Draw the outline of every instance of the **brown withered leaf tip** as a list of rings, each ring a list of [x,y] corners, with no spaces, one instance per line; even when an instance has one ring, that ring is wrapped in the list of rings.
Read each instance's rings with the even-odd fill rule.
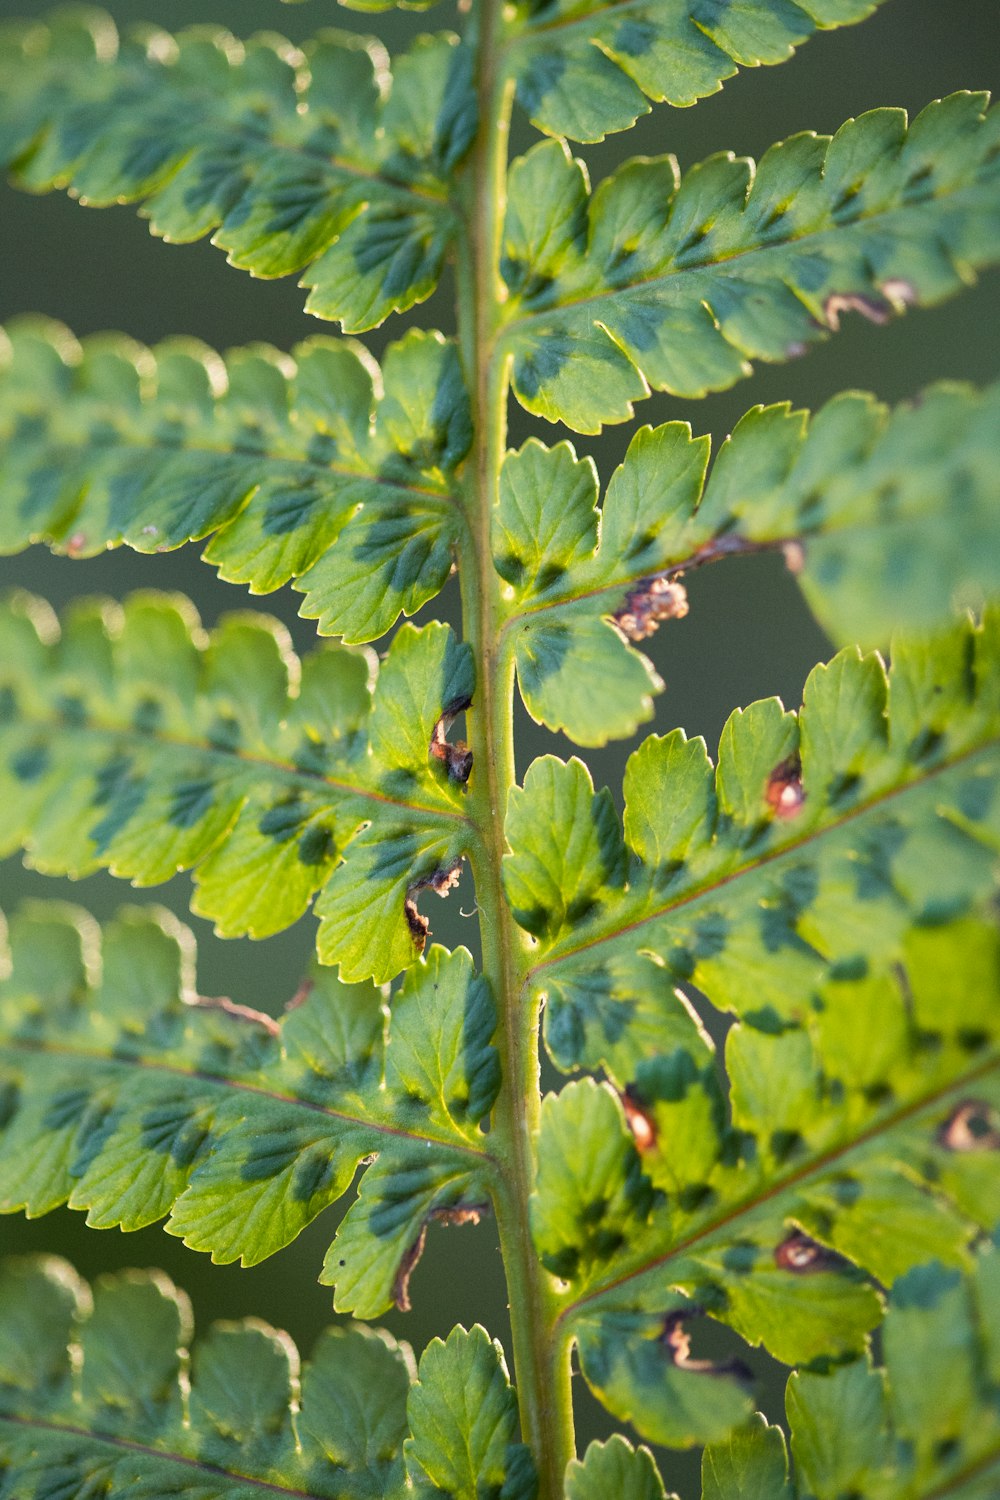
[[[883,325],[888,322],[891,309],[886,302],[855,293],[849,294],[831,294],[824,304],[824,313],[828,326],[835,332],[840,330],[840,315],[845,312],[856,311],[877,325]]]
[[[839,330],[841,313],[855,311],[879,326],[887,323],[893,311],[912,306],[917,300],[916,290],[911,283],[901,278],[890,278],[881,284],[882,299],[878,299],[858,293],[836,294],[829,295],[824,304],[824,314],[828,325],[834,332]]]
[[[433,1209],[424,1222],[415,1240],[405,1253],[401,1261],[394,1280],[392,1294],[394,1304],[401,1312],[409,1312],[412,1307],[409,1291],[409,1284],[413,1273],[422,1256],[425,1246],[428,1227],[432,1219],[447,1225],[478,1224],[488,1211],[487,1204],[467,1205],[460,1204],[452,1207],[442,1207]]]
[[[647,639],[655,633],[661,623],[670,619],[680,619],[687,615],[689,608],[686,591],[676,576],[659,575],[641,581],[628,593],[624,604],[611,618],[628,639],[635,642]]]
[[[709,1360],[693,1358],[691,1354],[691,1338],[685,1326],[692,1317],[702,1314],[702,1309],[696,1306],[669,1314],[664,1321],[661,1342],[669,1349],[671,1361],[675,1367],[688,1373],[703,1374],[714,1376],[733,1376],[741,1380],[749,1381],[752,1377],[750,1370],[741,1360],[735,1358],[721,1363],[715,1363]]]
[[[296,1010],[308,999],[315,987],[315,982],[310,978],[305,978],[300,984],[295,992],[285,1005],[284,1009],[286,1013]]]
[[[448,704],[434,725],[429,750],[430,756],[443,764],[450,780],[457,784],[464,784],[468,781],[473,765],[473,754],[464,740],[453,744],[448,741],[446,734],[457,716],[471,706],[471,699],[463,698]]]
[[[630,1089],[626,1089],[621,1100],[627,1123],[633,1135],[638,1151],[643,1155],[656,1147],[657,1131],[655,1120],[646,1110]]]
[[[241,1021],[260,1026],[271,1035],[278,1035],[280,1031],[278,1023],[268,1014],[237,1003],[226,997],[204,997],[198,996],[188,1003],[205,1010],[217,1010]]]
[[[781,549],[787,569],[794,577],[801,574],[805,565],[805,549],[801,541],[794,539],[784,542]]]
[[[765,800],[778,819],[791,819],[799,813],[805,801],[801,772],[800,758],[796,755],[785,760],[771,773],[765,792]]]
[[[948,1150],[958,1153],[970,1153],[1000,1150],[1000,1113],[987,1102],[974,1099],[961,1101],[941,1127],[938,1136],[939,1142]]]
[[[417,897],[422,890],[430,889],[443,898],[458,885],[461,875],[463,861],[460,857],[452,865],[436,870],[431,874],[416,881],[408,889],[404,904],[404,914],[418,954],[423,952],[430,929],[429,920],[417,908]]]
[[[830,1269],[840,1263],[840,1257],[801,1231],[794,1231],[774,1249],[774,1260],[778,1268],[799,1275],[807,1275]]]

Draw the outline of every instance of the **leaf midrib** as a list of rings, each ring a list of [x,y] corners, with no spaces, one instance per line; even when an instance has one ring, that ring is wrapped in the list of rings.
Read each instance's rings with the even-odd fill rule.
[[[709,880],[673,900],[646,911],[635,919],[567,948],[555,944],[552,951],[527,970],[526,984],[541,971],[567,961],[583,953],[635,931],[672,913],[786,856],[792,855],[823,837],[836,832],[852,822],[902,795],[922,788],[939,776],[949,773],[967,762],[1000,746],[1000,732],[994,729],[987,737],[913,779],[886,789],[829,824],[814,828],[715,879]]]
[[[100,1062],[126,1075],[135,1070],[184,1078],[211,1086],[251,1095],[327,1117],[375,1134],[409,1141],[471,1156],[484,1163],[491,1163],[494,1159],[489,1151],[446,1137],[440,1137],[378,1122],[365,1115],[358,1115],[261,1086],[194,1068],[189,1068],[148,1058],[122,1058],[98,1049],[15,1038],[0,1038],[0,1050],[90,1062]]]
[[[769,1184],[764,1190],[726,1207],[725,1211],[662,1253],[650,1257],[635,1267],[615,1276],[565,1304],[557,1316],[556,1323],[571,1321],[581,1309],[626,1285],[686,1254],[706,1240],[800,1184],[824,1172],[862,1148],[927,1109],[932,1108],[953,1093],[960,1093],[985,1076],[1000,1069],[1000,1053],[995,1053],[957,1077],[914,1099],[847,1140],[829,1148],[795,1170]]]
[[[128,434],[116,434],[113,441],[93,444],[84,437],[65,441],[47,431],[38,447],[92,453],[95,457],[113,452],[154,452],[168,455],[193,454],[244,459],[249,464],[280,464],[307,470],[321,477],[332,475],[347,481],[365,482],[432,500],[458,503],[458,496],[449,489],[434,489],[381,475],[378,471],[351,468],[344,464],[322,463],[313,459],[221,444],[212,444],[203,440],[192,442],[185,440],[173,443],[161,439],[134,437]],[[248,501],[261,486],[258,480],[248,492]],[[147,408],[155,406],[155,397],[142,404]],[[9,443],[16,449],[16,431]]]
[[[895,526],[910,524],[938,511],[936,507],[926,498],[921,509],[906,510],[885,519],[833,518],[770,538],[752,539],[741,535],[738,529],[720,532],[693,552],[646,567],[642,571],[540,601],[523,601],[506,617],[502,630],[503,635],[523,619],[569,606],[607,594],[631,590],[652,578],[673,579],[706,565],[734,557],[781,551],[788,546],[845,533],[878,537],[892,531]],[[595,568],[601,564],[601,554],[599,546],[588,563]],[[808,552],[801,571],[808,573]],[[691,519],[697,521],[697,508]]]
[[[674,560],[647,567],[640,572],[616,578],[612,581],[540,601],[526,601],[505,619],[501,637],[523,619],[570,606],[609,593],[618,593],[632,589],[652,578],[671,579],[702,566],[728,557],[780,550],[791,542],[803,540],[815,535],[827,535],[836,530],[849,529],[849,522],[837,527],[833,526],[768,540],[752,541],[732,532],[716,538],[693,552]],[[599,566],[601,560],[599,548],[591,561],[593,566]]]
[[[291,1488],[202,1461],[198,1459],[91,1429],[34,1417],[25,1417],[6,1412],[0,1412],[0,1421],[22,1429],[80,1438],[152,1459],[175,1464],[206,1474],[229,1480],[236,1484],[253,1486],[265,1492],[291,1497],[291,1500],[329,1500],[316,1491]]]
[[[469,821],[466,813],[440,806],[431,806],[415,803],[316,772],[300,769],[288,763],[239,750],[223,750],[200,741],[186,739],[178,735],[160,734],[139,731],[132,727],[117,728],[112,725],[71,725],[55,715],[50,719],[34,718],[22,713],[11,722],[15,727],[35,725],[55,736],[62,732],[75,738],[113,739],[120,744],[142,748],[152,747],[197,754],[208,760],[223,764],[261,768],[294,784],[316,785],[366,800],[397,808],[433,822],[441,818],[465,824]],[[0,725],[0,738],[9,725]]]
[[[169,65],[162,65],[162,76],[167,79],[167,102],[177,105],[193,102],[204,111],[206,121],[215,126],[215,139],[247,140],[260,143],[262,154],[271,155],[281,152],[329,167],[361,182],[372,182],[399,196],[410,196],[439,208],[449,208],[450,200],[444,189],[437,193],[379,172],[372,172],[345,158],[323,152],[303,142],[288,143],[275,137],[282,117],[270,106],[265,116],[269,134],[259,133],[213,113],[217,100],[213,94],[186,83],[176,88],[176,81],[169,78]],[[99,62],[98,66],[117,72],[122,87],[148,89],[151,78],[157,78],[152,67],[125,62],[119,56],[107,62]],[[194,148],[190,147],[179,155],[166,176],[147,190],[141,191],[137,201],[152,196],[176,177],[186,166]],[[78,63],[51,70],[58,78],[75,80],[78,75]],[[54,112],[45,117],[41,130],[48,134],[58,118]],[[76,158],[69,167],[69,182],[73,180],[83,157]],[[35,141],[28,148],[28,155],[34,154]],[[202,147],[208,144],[202,136],[198,143]],[[304,102],[308,105],[308,90]],[[232,72],[238,73],[239,65]]]
[[[585,29],[593,25],[606,15],[623,13],[637,8],[650,9],[649,0],[608,0],[603,4],[595,4],[585,12],[566,16],[558,16],[546,22],[537,23],[529,21],[522,31],[513,36],[508,44],[510,51],[521,45],[529,45],[538,35],[543,37],[560,30]],[[722,78],[733,77],[741,68],[722,44],[710,35],[705,26],[701,24],[688,8],[687,15],[693,27],[704,35],[707,39],[731,65],[731,71]],[[814,21],[811,29],[800,41],[788,43],[794,49],[812,38],[818,28]],[[812,19],[803,12],[804,20],[808,22]],[[590,38],[596,47],[597,42]]]
[[[978,1458],[940,1485],[925,1493],[922,1500],[937,1500],[952,1493],[961,1487],[987,1474],[989,1470],[1000,1463],[1000,1446],[996,1446]]]
[[[925,212],[929,204],[957,201],[964,194],[974,194],[979,183],[975,181],[963,183],[958,187],[941,191],[913,203],[898,203],[863,213],[842,225],[825,225],[820,229],[808,229],[771,243],[759,243],[716,255],[712,258],[644,276],[620,286],[589,291],[583,295],[554,301],[544,308],[524,313],[508,321],[501,330],[494,349],[502,357],[506,357],[508,340],[523,329],[581,307],[615,298],[627,298],[648,289],[680,281],[688,273],[703,274],[750,256],[783,255],[789,248],[810,240],[820,241],[823,236],[832,236],[841,241],[855,230],[868,227],[879,219],[889,219],[896,215]],[[800,291],[781,277],[781,286],[803,301]],[[744,209],[749,199],[749,187],[744,199]],[[824,323],[819,331],[830,331]],[[811,313],[809,306],[803,302],[806,311]]]

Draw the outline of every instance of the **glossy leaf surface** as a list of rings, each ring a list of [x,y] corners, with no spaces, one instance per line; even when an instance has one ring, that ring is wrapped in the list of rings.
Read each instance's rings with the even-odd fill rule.
[[[221,935],[265,936],[297,921],[318,891],[319,954],[350,980],[390,978],[418,958],[427,928],[414,903],[423,889],[445,894],[457,878],[465,845],[464,788],[430,752],[438,720],[473,696],[471,656],[445,625],[407,626],[396,635],[373,696],[368,682],[374,665],[366,655],[343,647],[320,650],[298,662],[282,625],[263,615],[228,616],[209,635],[201,630],[190,603],[176,596],[136,594],[122,608],[99,600],[81,601],[68,610],[63,630],[40,600],[15,595],[0,614],[0,786],[3,790],[0,847],[6,853],[23,846],[36,869],[78,876],[103,867],[138,884],[157,884],[196,866],[195,911],[214,920]]]
[[[375,639],[438,593],[449,573],[460,524],[454,479],[471,439],[469,409],[453,344],[415,330],[388,348],[381,370],[359,344],[319,337],[297,347],[293,359],[263,345],[231,352],[225,360],[193,340],[170,340],[153,352],[119,335],[98,336],[79,343],[61,325],[33,319],[15,322],[0,338],[0,550],[13,554],[36,540],[72,557],[88,557],[123,543],[142,553],[159,553],[211,535],[205,555],[224,579],[266,594],[291,581],[305,596],[299,613],[317,620],[319,631],[357,642]]]
[[[546,0],[521,6],[526,26],[511,46],[518,101],[537,127],[549,134],[584,142],[599,141],[607,134],[629,128],[653,101],[686,107],[715,92],[742,67],[781,63],[817,31],[862,21],[873,13],[880,0],[744,0],[740,5],[720,6],[712,0],[615,0],[601,5],[582,0]]]
[[[691,398],[727,388],[751,372],[751,360],[782,361],[803,355],[809,344],[839,327],[842,315],[855,311],[878,323],[914,304],[934,304],[962,287],[976,269],[995,262],[1000,220],[998,113],[985,114],[987,96],[962,92],[931,104],[908,125],[904,110],[878,109],[846,123],[833,138],[803,133],[771,148],[758,164],[728,155],[713,156],[680,177],[673,157],[637,159],[622,166],[590,193],[586,171],[559,142],[544,142],[511,165],[502,270],[509,292],[503,348],[512,356],[514,391],[527,410],[585,433],[625,419],[651,388]]]
[[[722,446],[706,478],[710,442],[679,421],[639,430],[608,485],[600,511],[595,466],[565,443],[549,449],[533,439],[505,459],[493,524],[494,565],[509,589],[504,630],[514,654],[522,697],[533,718],[587,746],[629,735],[653,713],[652,693],[663,687],[649,662],[635,648],[664,624],[689,612],[681,579],[688,570],[732,556],[764,550],[782,550],[820,623],[836,642],[886,645],[893,629],[935,626],[951,616],[956,605],[975,606],[1000,594],[1000,553],[994,544],[997,507],[996,434],[1000,427],[1000,386],[980,391],[943,383],[893,412],[858,392],[836,397],[813,417],[784,405],[752,408]]]
[[[859,1354],[881,1314],[878,1289],[931,1257],[962,1269],[978,1236],[1000,1217],[996,1147],[1000,1139],[1000,943],[989,907],[998,865],[996,617],[979,630],[962,625],[943,637],[898,641],[888,683],[879,661],[849,651],[812,675],[799,721],[769,700],[730,720],[714,777],[702,745],[677,735],[647,741],[628,763],[624,831],[606,793],[595,795],[583,765],[546,758],[533,765],[508,814],[507,894],[522,926],[537,939],[532,984],[545,1003],[546,1041],[564,1070],[603,1068],[616,1088],[585,1079],[544,1102],[533,1225],[541,1260],[566,1287],[562,1318],[578,1342],[583,1373],[611,1411],[654,1441],[679,1446],[722,1440],[746,1408],[745,1376],[738,1364],[709,1366],[690,1352],[698,1315],[707,1313],[791,1365]],[[726,1090],[721,1089],[711,1044],[677,983],[691,985],[740,1019],[725,1039]]]
[[[814,986],[845,975],[844,965],[898,960],[910,929],[954,920],[994,891],[1000,808],[998,793],[997,613],[991,610],[980,628],[962,621],[943,634],[897,639],[888,677],[880,660],[848,649],[809,675],[800,715],[786,713],[777,699],[763,700],[730,716],[714,769],[700,740],[687,741],[681,731],[648,738],[626,764],[624,827],[606,790],[596,794],[580,761],[537,760],[510,802],[506,888],[519,923],[537,940],[530,982],[546,997],[546,1036],[556,1061],[566,1069],[606,1067],[625,1083],[651,1043],[645,1027],[652,1010],[671,1010],[673,985],[692,983],[721,1010],[772,1019],[776,1028],[798,1019]]]
[[[160,1271],[137,1271],[102,1277],[91,1290],[63,1260],[34,1257],[4,1261],[0,1273],[0,1494],[7,1500],[29,1493],[41,1500],[68,1492],[100,1493],[110,1500],[161,1500],[168,1495],[198,1496],[200,1500],[246,1500],[262,1492],[312,1500],[390,1500],[443,1493],[425,1484],[421,1459],[437,1470],[436,1455],[477,1455],[484,1443],[478,1413],[456,1400],[456,1383],[469,1375],[472,1356],[482,1397],[502,1416],[494,1441],[516,1421],[516,1406],[499,1348],[480,1329],[454,1329],[446,1344],[434,1341],[415,1368],[411,1350],[386,1333],[349,1325],[326,1329],[305,1365],[288,1336],[258,1321],[214,1324],[191,1348],[192,1322],[188,1299]],[[511,1500],[531,1500],[534,1479],[520,1446],[512,1443],[494,1465]],[[448,1494],[455,1500],[480,1500],[482,1491],[459,1461]],[[446,1413],[446,1430],[434,1421]]]
[[[436,284],[455,226],[446,191],[449,172],[469,147],[477,122],[468,66],[452,35],[420,39],[390,75],[386,50],[376,41],[337,31],[322,32],[305,53],[270,34],[243,44],[222,29],[197,27],[173,37],[158,28],[137,29],[122,38],[104,11],[82,7],[55,12],[48,22],[11,22],[0,37],[0,159],[31,192],[67,188],[92,207],[139,201],[154,233],[180,243],[211,236],[233,264],[265,278],[301,272],[310,311],[356,332],[429,297]]]
[[[335,1286],[336,1309],[372,1318],[408,1301],[408,1281],[431,1219],[473,1217],[489,1204],[489,1163],[483,1129],[499,1084],[493,999],[466,952],[433,947],[395,995],[390,1017],[385,994],[369,983],[346,985],[319,967],[280,1023],[226,1001],[201,1000],[193,989],[193,940],[189,931],[155,908],[125,908],[102,936],[79,909],[36,903],[17,914],[11,927],[12,972],[0,984],[0,1068],[5,1105],[0,1141],[0,1212],[45,1213],[64,1203],[87,1212],[89,1225],[133,1230],[166,1217],[168,1231],[221,1263],[255,1264],[291,1242],[312,1219],[348,1192],[360,1163],[376,1157],[329,1250],[321,1280]]]

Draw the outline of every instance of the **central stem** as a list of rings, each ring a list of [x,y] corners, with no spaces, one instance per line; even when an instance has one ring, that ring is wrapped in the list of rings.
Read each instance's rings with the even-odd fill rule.
[[[539,1473],[539,1500],[562,1500],[565,1468],[574,1451],[569,1347],[556,1330],[555,1295],[535,1250],[530,1231],[529,1202],[535,1177],[534,1144],[540,1109],[537,1007],[530,1002],[525,981],[529,960],[524,939],[511,916],[502,887],[503,828],[508,792],[514,783],[513,722],[514,667],[511,652],[501,647],[503,607],[492,559],[491,524],[506,441],[507,371],[495,348],[502,294],[499,267],[505,196],[511,90],[497,68],[503,0],[480,0],[469,41],[476,45],[479,130],[464,176],[464,236],[458,264],[458,323],[460,348],[473,411],[474,443],[468,462],[466,493],[468,528],[461,543],[459,565],[465,637],[474,650],[477,669],[476,699],[467,716],[474,766],[468,810],[476,831],[472,860],[480,918],[483,972],[491,982],[498,1005],[503,1082],[494,1115],[491,1143],[500,1166],[495,1206],[510,1303],[514,1368],[524,1440],[532,1447]]]

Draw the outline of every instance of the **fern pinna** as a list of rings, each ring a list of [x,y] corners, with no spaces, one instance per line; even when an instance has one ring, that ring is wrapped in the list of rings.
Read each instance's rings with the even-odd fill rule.
[[[187,598],[149,591],[52,608],[21,590],[0,605],[0,848],[55,876],[107,869],[143,887],[192,871],[191,908],[225,936],[267,937],[316,912],[316,961],[282,1018],[197,994],[192,934],[162,907],[129,905],[102,928],[77,906],[33,901],[12,912],[0,994],[0,1210],[40,1215],[66,1203],[98,1228],[164,1228],[218,1262],[260,1263],[344,1198],[319,1275],[346,1321],[323,1333],[305,1364],[287,1336],[253,1319],[192,1334],[190,1304],[160,1272],[106,1274],[91,1288],[61,1259],[10,1257],[0,1269],[0,1498],[18,1500],[279,1494],[335,1500],[665,1500],[674,1449],[702,1449],[702,1500],[989,1500],[1000,1493],[1000,941],[1000,556],[995,529],[1000,388],[938,382],[895,409],[852,390],[808,414],[787,403],[752,408],[716,453],[681,420],[639,428],[603,488],[594,462],[545,428],[509,450],[507,404],[583,435],[626,420],[651,391],[687,399],[734,386],[756,363],[794,360],[856,313],[873,322],[946,298],[1000,255],[1000,116],[973,92],[848,120],[831,138],[800,133],[752,161],[718,154],[681,174],[672,156],[631,159],[593,184],[572,143],[597,143],[657,105],[693,105],[743,67],[781,62],[816,31],[865,20],[878,0],[628,0],[507,5],[471,0],[460,35],[424,35],[392,63],[378,41],[330,29],[299,49],[268,33],[242,44],[220,29],[118,31],[107,14],[79,7],[0,29],[0,157],[27,190],[66,189],[91,205],[132,202],[166,240],[211,240],[255,276],[299,275],[309,311],[353,335],[453,290],[454,330],[405,329],[373,356],[355,339],[318,333],[287,353],[257,343],[222,356],[188,337],[154,347],[21,317],[0,333],[0,549],[158,553],[197,541],[222,579],[264,594],[290,585],[321,640],[299,655],[276,618],[244,610],[205,630]],[[714,757],[680,729],[648,735],[629,756],[619,800],[572,754],[514,767],[515,696],[536,723],[586,748],[628,738],[651,720],[662,684],[643,643],[687,609],[683,577],[706,564],[761,551],[780,554],[837,653],[810,674],[797,714],[770,697],[731,714]],[[409,1306],[428,1226],[495,1215],[510,1299],[510,1346],[461,1325],[419,1353],[363,1322]],[[789,1367],[784,1427],[759,1415],[741,1341]],[[475,953],[432,940],[434,901],[462,882],[477,915]],[[576,1450],[573,1369],[624,1434]],[[458,571],[460,630],[425,609]],[[529,148],[509,160],[511,118]]]

